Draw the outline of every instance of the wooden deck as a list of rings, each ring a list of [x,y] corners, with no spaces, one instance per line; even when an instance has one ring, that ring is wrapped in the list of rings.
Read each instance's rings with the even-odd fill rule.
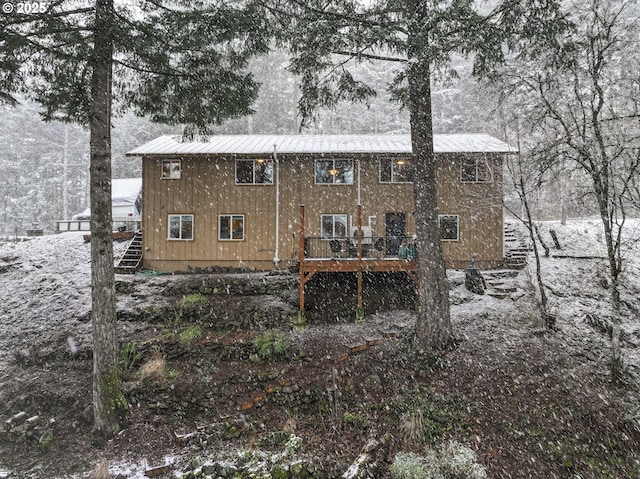
[[[353,239],[345,238],[322,238],[305,236],[305,224],[304,205],[301,209],[299,244],[299,259],[298,263],[300,276],[299,306],[300,312],[299,317],[304,321],[305,301],[305,284],[317,273],[325,273],[332,272],[345,273],[356,272],[358,283],[356,321],[364,316],[362,296],[362,273],[404,272],[418,285],[417,263],[414,247],[401,246],[403,239],[395,238],[391,241],[383,237],[364,238],[362,234],[362,214],[360,205],[357,210],[357,227],[358,234]]]

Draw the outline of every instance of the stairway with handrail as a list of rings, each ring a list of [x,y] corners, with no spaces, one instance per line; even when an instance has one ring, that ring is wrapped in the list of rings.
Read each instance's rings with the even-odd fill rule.
[[[142,266],[142,230],[137,230],[115,267],[115,272],[123,274],[133,274]]]

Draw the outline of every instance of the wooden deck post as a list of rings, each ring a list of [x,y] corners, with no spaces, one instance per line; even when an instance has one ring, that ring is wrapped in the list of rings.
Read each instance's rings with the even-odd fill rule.
[[[299,287],[299,309],[297,322],[295,326],[298,327],[303,327],[306,325],[305,302],[305,283],[308,278],[303,266],[305,253],[305,210],[304,205],[300,204],[300,222],[299,245],[299,270],[300,274]]]
[[[356,323],[364,323],[363,293],[362,261],[362,206],[358,203],[357,210],[357,259],[358,263],[357,274],[357,298],[356,319]]]

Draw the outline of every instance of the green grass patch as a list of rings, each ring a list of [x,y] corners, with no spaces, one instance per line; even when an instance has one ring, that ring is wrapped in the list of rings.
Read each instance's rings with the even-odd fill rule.
[[[268,332],[254,339],[253,344],[259,357],[264,360],[270,358],[284,355],[288,350],[290,346],[288,339],[279,333]]]
[[[195,326],[190,326],[181,332],[179,338],[180,338],[180,342],[185,343],[190,343],[196,341],[202,337],[202,328],[198,325],[193,325]]]
[[[208,301],[206,297],[197,293],[193,293],[195,294],[190,294],[182,298],[182,299],[179,303],[179,308],[185,308],[190,309],[199,308],[207,304]]]

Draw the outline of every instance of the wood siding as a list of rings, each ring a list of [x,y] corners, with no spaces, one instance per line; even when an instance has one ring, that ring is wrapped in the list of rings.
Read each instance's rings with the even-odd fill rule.
[[[164,271],[184,271],[188,268],[216,266],[247,267],[264,270],[274,268],[276,215],[276,184],[254,185],[235,185],[235,157],[213,158],[191,156],[183,158],[181,179],[161,179],[162,158],[148,157],[143,158],[143,220],[144,268]],[[315,185],[314,159],[309,157],[279,156],[280,199],[279,248],[280,268],[297,262],[300,207],[304,203],[306,211],[306,236],[321,236],[321,214],[346,214],[350,224],[356,225],[356,208],[358,196],[358,158],[360,158],[360,191],[363,225],[368,225],[368,217],[375,217],[374,236],[385,236],[385,213],[404,213],[407,221],[407,234],[415,233],[413,194],[413,185],[406,183],[379,183],[379,157],[357,155],[325,156],[325,158],[352,158],[354,162],[354,184]],[[447,266],[455,268],[467,267],[475,252],[480,267],[497,267],[503,259],[502,186],[502,162],[499,154],[489,158],[493,173],[493,181],[486,183],[462,183],[460,177],[461,155],[442,154],[438,171],[440,214],[459,215],[459,240],[442,242]],[[227,215],[244,215],[244,241],[222,241],[218,239],[218,216]],[[168,240],[168,216],[172,214],[189,214],[194,216],[193,240]]]

